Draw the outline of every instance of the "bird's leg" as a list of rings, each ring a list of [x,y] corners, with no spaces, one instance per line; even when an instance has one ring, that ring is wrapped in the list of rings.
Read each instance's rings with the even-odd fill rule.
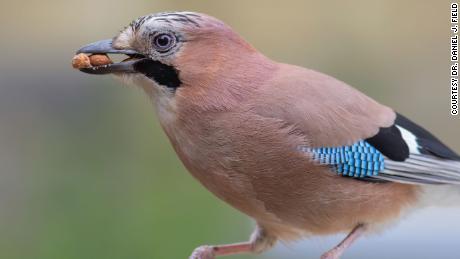
[[[224,245],[208,246],[201,246],[195,249],[189,259],[213,259],[218,256],[234,255],[238,254],[257,253],[261,253],[267,250],[273,246],[276,242],[277,238],[273,236],[268,235],[266,231],[258,226],[251,236],[250,240],[247,242],[231,244]]]
[[[345,251],[348,248],[353,244],[355,240],[359,238],[365,231],[366,230],[366,226],[362,224],[359,224],[350,232],[344,240],[343,240],[336,246],[332,249],[328,251],[321,256],[321,259],[339,259]]]

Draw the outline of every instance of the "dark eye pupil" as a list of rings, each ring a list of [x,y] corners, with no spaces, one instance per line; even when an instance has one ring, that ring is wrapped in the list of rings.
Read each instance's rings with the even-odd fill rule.
[[[167,47],[170,43],[171,40],[169,36],[167,35],[159,35],[161,36],[157,37],[157,41],[156,42],[158,46],[163,47]]]
[[[157,51],[163,53],[167,52],[173,48],[175,46],[176,42],[176,38],[173,34],[169,33],[159,33],[161,34],[157,34],[153,39],[153,45],[156,50]]]

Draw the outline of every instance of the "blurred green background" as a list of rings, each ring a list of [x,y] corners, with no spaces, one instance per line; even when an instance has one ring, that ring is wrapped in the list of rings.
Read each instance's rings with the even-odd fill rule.
[[[15,259],[109,259],[186,258],[196,245],[246,240],[254,224],[246,217],[215,198],[196,182],[186,171],[172,150],[155,117],[150,103],[140,90],[122,86],[115,78],[90,76],[71,69],[70,62],[75,50],[87,43],[111,37],[136,17],[153,12],[176,10],[200,11],[218,17],[230,25],[258,49],[273,59],[312,68],[337,77],[408,116],[433,132],[453,148],[460,151],[459,118],[450,116],[449,103],[449,1],[177,1],[134,0],[76,1],[2,1],[0,8],[0,258]],[[344,258],[459,258],[459,209],[429,209],[414,214],[402,223],[378,236],[359,241]],[[275,250],[256,258],[316,258],[344,236],[339,236],[278,245]]]

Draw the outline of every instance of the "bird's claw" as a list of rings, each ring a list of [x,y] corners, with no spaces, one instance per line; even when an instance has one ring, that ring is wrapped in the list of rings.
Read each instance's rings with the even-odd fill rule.
[[[213,247],[205,245],[203,246],[201,246],[195,249],[189,259],[215,259]]]

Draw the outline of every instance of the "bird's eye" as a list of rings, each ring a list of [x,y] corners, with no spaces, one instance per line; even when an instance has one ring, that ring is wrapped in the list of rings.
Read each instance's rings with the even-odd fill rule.
[[[176,43],[176,37],[173,35],[169,33],[163,33],[156,35],[153,40],[153,43],[156,50],[160,52],[166,52],[170,50]]]

